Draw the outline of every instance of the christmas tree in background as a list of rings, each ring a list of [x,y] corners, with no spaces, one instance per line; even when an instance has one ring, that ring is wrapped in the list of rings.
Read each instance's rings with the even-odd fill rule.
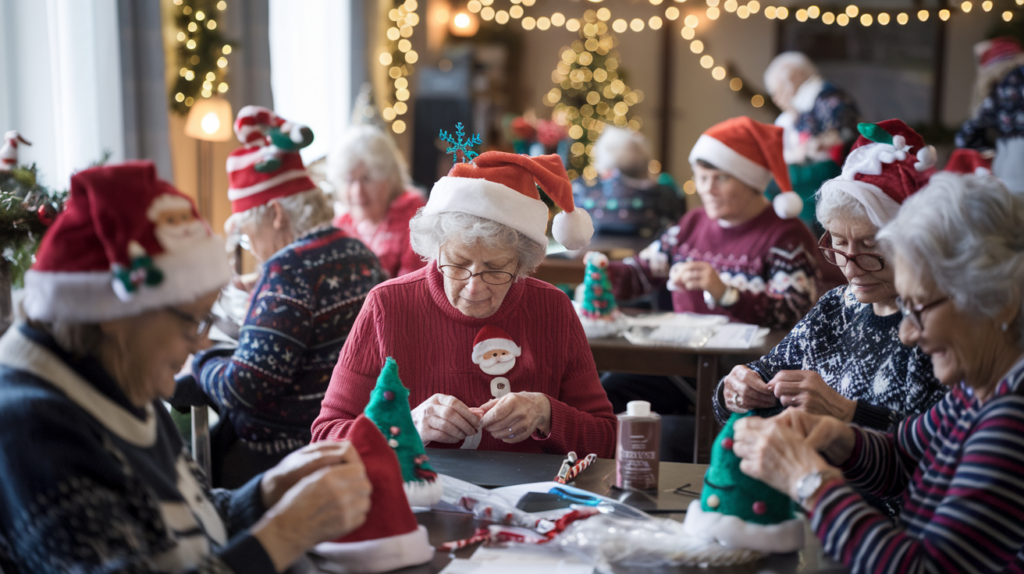
[[[582,306],[584,315],[592,319],[596,319],[608,317],[616,313],[617,307],[612,288],[607,272],[608,258],[604,254],[597,252],[588,252],[584,259],[586,264],[584,286],[584,297]]]
[[[185,115],[199,97],[206,98],[227,92],[229,86],[225,80],[228,62],[227,57],[233,50],[231,42],[224,38],[219,21],[227,5],[227,0],[173,0],[174,8],[175,38],[178,44],[176,51],[176,64],[178,75],[170,91],[170,106],[173,111]]]
[[[631,89],[625,82],[616,48],[618,41],[606,22],[599,19],[595,11],[587,9],[583,19],[584,24],[579,32],[580,38],[561,50],[561,59],[551,76],[556,85],[544,97],[545,104],[554,107],[552,117],[554,121],[568,128],[569,137],[574,141],[570,148],[569,177],[574,178],[580,175],[591,180],[598,176],[592,165],[592,149],[605,124],[639,130],[643,124],[640,118],[630,116],[630,108],[643,100],[643,91]]]
[[[399,377],[397,364],[392,357],[388,357],[383,367],[364,413],[378,427],[397,456],[402,473],[406,494],[412,506],[431,506],[440,500],[443,489],[435,471],[430,467],[424,446],[412,419],[409,401],[409,391],[402,383]]]

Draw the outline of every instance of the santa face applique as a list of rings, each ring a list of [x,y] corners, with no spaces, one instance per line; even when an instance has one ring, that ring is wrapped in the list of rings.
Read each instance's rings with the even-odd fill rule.
[[[168,252],[179,251],[194,243],[206,240],[210,235],[206,224],[195,215],[191,202],[184,197],[171,194],[163,194],[154,200],[147,211],[147,217],[154,226],[154,234],[161,247]]]
[[[521,356],[521,349],[505,331],[493,325],[484,326],[474,340],[472,359],[475,364],[479,365],[484,374],[494,376],[490,383],[492,397],[499,398],[511,392],[510,381],[504,375],[510,372],[515,365],[517,357]]]

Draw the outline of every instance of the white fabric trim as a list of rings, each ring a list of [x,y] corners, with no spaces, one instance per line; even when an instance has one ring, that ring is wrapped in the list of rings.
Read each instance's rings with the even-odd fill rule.
[[[79,272],[61,272],[30,270],[25,275],[25,297],[23,305],[28,318],[44,321],[64,321],[92,323],[133,316],[152,309],[191,302],[226,285],[232,278],[222,240],[216,236],[211,236],[204,241],[189,245],[186,252],[169,252],[154,257],[153,262],[164,274],[164,280],[155,287],[141,286],[128,302],[120,300],[114,292],[112,271]]]
[[[806,113],[811,111],[819,95],[823,89],[825,82],[823,78],[819,75],[814,75],[801,84],[791,99],[791,105],[797,112]]]
[[[479,364],[482,359],[482,355],[491,350],[510,350],[515,358],[521,356],[521,348],[510,339],[506,338],[496,338],[483,340],[472,348],[472,360],[475,364]]]
[[[229,173],[242,170],[259,162],[263,157],[266,150],[266,146],[254,146],[245,150],[245,153],[241,153],[234,155],[228,157],[226,161],[226,171]]]
[[[285,182],[304,177],[308,177],[307,171],[303,169],[296,169],[287,171],[254,185],[243,188],[229,188],[228,193],[229,200],[234,201],[257,194],[277,186]]]
[[[423,210],[424,215],[447,212],[461,212],[492,220],[519,231],[542,246],[548,246],[546,233],[548,208],[542,201],[527,196],[507,186],[483,179],[444,176],[434,185],[427,203]]]
[[[695,164],[699,160],[703,160],[730,174],[755,189],[763,192],[771,179],[771,172],[766,168],[740,154],[722,142],[703,133],[698,139],[690,153],[689,158],[690,165]]]
[[[403,489],[406,495],[410,507],[431,507],[440,502],[444,491],[444,488],[439,479],[432,482],[415,480],[407,481],[403,482]]]
[[[97,390],[94,386],[83,379],[52,352],[24,336],[16,326],[12,326],[0,339],[0,364],[35,375],[55,386],[110,431],[131,444],[144,448],[154,446],[157,436],[156,416],[152,404],[145,405],[146,419],[142,421]]]
[[[879,187],[869,183],[856,180],[834,179],[825,182],[822,186],[819,193],[847,193],[863,205],[872,223],[879,229],[895,218],[899,211],[901,205],[882,191]]]
[[[314,571],[335,574],[374,574],[426,563],[432,560],[434,555],[434,548],[430,546],[427,529],[420,524],[417,529],[408,533],[380,539],[348,543],[326,542],[317,544],[310,553],[320,559],[313,561],[315,565]],[[390,517],[377,517],[387,521]]]
[[[1009,137],[996,139],[996,152],[992,164],[991,173],[1002,181],[1008,190],[1016,194],[1024,193],[1024,161],[1020,161],[1024,156],[1024,137]]]
[[[768,553],[785,553],[798,551],[804,547],[804,523],[799,517],[773,525],[761,525],[748,522],[735,516],[703,511],[700,500],[694,500],[689,504],[683,526],[688,534],[706,539],[711,538],[726,547],[748,549]]]

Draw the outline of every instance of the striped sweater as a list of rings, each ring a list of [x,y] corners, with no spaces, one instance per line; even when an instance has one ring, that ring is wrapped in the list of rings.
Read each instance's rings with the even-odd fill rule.
[[[310,426],[317,415],[340,351],[370,289],[383,280],[384,276],[377,259],[361,242],[332,227],[308,233],[274,255],[264,263],[240,336],[238,348],[230,358],[198,353],[192,367],[200,385],[222,413],[227,410],[240,439],[250,449],[268,454],[287,453],[309,443]]]
[[[931,409],[900,424],[894,435],[854,428],[856,440],[852,455],[842,468],[849,483],[836,482],[824,488],[812,515],[812,525],[828,554],[849,566],[853,572],[1024,572],[1024,360],[1019,361],[998,385],[993,397],[983,403],[962,383]],[[904,504],[898,525],[891,524],[882,514],[868,506],[850,487],[856,486],[879,496],[903,495]]]

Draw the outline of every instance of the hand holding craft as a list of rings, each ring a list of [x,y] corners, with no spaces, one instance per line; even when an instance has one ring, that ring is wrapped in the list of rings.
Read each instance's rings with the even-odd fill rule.
[[[480,427],[485,431],[491,433],[494,438],[510,444],[521,442],[527,439],[535,432],[539,432],[543,435],[549,434],[551,426],[551,407],[547,396],[542,393],[529,392],[509,393],[499,399],[493,399],[480,407],[486,412],[480,420]]]
[[[425,445],[431,442],[454,443],[464,440],[468,436],[475,435],[480,424],[480,418],[475,414],[461,401],[454,396],[436,393],[412,410],[412,415],[415,426]]]
[[[762,380],[759,374],[744,365],[736,365],[726,377],[723,384],[723,396],[726,408],[732,412],[743,413],[752,408],[770,408],[776,406],[778,402],[768,385]]]

